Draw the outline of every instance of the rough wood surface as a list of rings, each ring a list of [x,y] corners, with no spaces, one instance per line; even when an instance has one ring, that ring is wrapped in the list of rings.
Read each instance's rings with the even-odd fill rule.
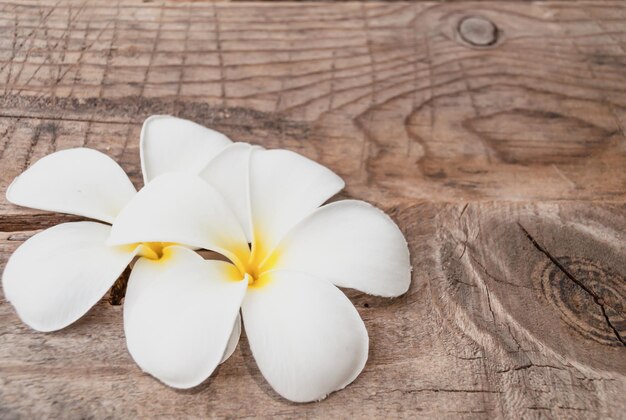
[[[409,240],[415,272],[409,294],[390,301],[348,291],[370,333],[370,359],[364,372],[351,386],[318,404],[288,404],[274,393],[257,370],[244,336],[237,351],[205,384],[191,391],[173,391],[140,372],[125,349],[120,308],[105,298],[77,324],[54,334],[35,333],[23,325],[0,294],[0,417],[156,417],[253,416],[499,418],[509,417],[622,418],[626,409],[626,133],[626,5],[619,1],[557,2],[333,3],[176,3],[38,1],[0,2],[0,190],[35,160],[55,150],[84,145],[102,150],[117,159],[140,188],[138,136],[142,120],[150,114],[167,113],[189,118],[226,133],[234,139],[295,150],[328,165],[347,180],[346,196],[368,200],[391,213]],[[0,268],[18,245],[40,229],[77,218],[17,208],[0,196]]]

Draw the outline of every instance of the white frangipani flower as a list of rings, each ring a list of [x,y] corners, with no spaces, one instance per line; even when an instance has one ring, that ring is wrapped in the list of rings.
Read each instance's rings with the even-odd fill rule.
[[[210,250],[224,255],[230,262],[205,260],[187,247],[168,246],[160,260],[141,259],[135,266],[129,280],[124,310],[124,326],[130,353],[141,368],[171,386],[185,388],[199,384],[213,372],[227,346],[233,321],[241,311],[251,350],[262,374],[279,394],[292,401],[302,402],[318,400],[352,382],[363,369],[368,355],[367,331],[354,306],[336,286],[352,288],[374,295],[397,296],[407,291],[410,283],[409,251],[403,235],[391,219],[375,207],[360,201],[346,200],[320,206],[344,187],[343,181],[328,169],[298,154],[283,150],[265,150],[245,144],[236,143],[224,148],[200,174],[170,172],[155,178],[124,207],[113,224],[108,245],[117,246],[149,242],[171,242]]]
[[[141,368],[168,384],[182,389],[201,384],[234,349],[239,337],[241,307],[252,352],[264,376],[279,394],[293,401],[318,400],[352,382],[364,367],[368,350],[367,332],[356,310],[336,286],[349,287],[379,296],[397,296],[407,291],[410,281],[409,253],[402,234],[388,216],[368,204],[350,199],[318,207],[344,187],[343,181],[326,168],[294,153],[233,143],[223,135],[185,120],[158,115],[147,119],[141,133],[141,163],[146,187],[138,193],[116,162],[96,151],[84,148],[61,151],[45,157],[19,176],[6,192],[9,201],[24,206],[79,215],[105,223],[91,221],[60,224],[31,237],[11,256],[2,277],[5,294],[25,323],[40,331],[52,331],[65,327],[86,313],[106,292],[126,266],[136,257],[124,304],[124,324],[129,351]],[[220,253],[232,262],[205,260],[188,247],[206,248]]]
[[[88,148],[77,148],[56,152],[41,159],[14,180],[6,191],[8,202],[37,209],[73,214],[100,221],[85,221],[59,224],[33,236],[15,251],[7,263],[2,278],[5,296],[14,306],[21,319],[32,328],[41,331],[53,331],[63,328],[77,320],[99,301],[133,259],[140,256],[139,261],[160,259],[167,244],[156,242],[145,242],[122,247],[106,245],[112,223],[123,208],[136,194],[135,188],[120,166],[103,153]],[[188,170],[198,172],[231,141],[222,134],[188,121],[170,117],[155,116],[147,119],[142,130],[141,160],[145,181],[170,170]],[[223,356],[228,357],[237,344],[241,324],[233,318],[231,345]]]

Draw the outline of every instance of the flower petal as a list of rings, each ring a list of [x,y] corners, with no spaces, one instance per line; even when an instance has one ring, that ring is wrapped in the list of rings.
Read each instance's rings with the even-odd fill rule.
[[[250,164],[250,195],[252,228],[254,233],[253,252],[257,253],[256,257],[260,262],[271,251],[291,228],[344,187],[343,180],[327,168],[299,154],[285,150],[252,150]]]
[[[241,317],[238,312],[237,317],[225,350],[220,363],[225,362],[234,352],[238,344],[240,338],[241,332]]]
[[[197,175],[183,172],[171,172],[158,177],[144,187],[127,205],[118,216],[112,228],[109,245],[120,245],[141,242],[170,242],[212,250],[228,257],[233,261],[247,261],[249,250],[245,235],[235,216],[217,191]]]
[[[56,152],[42,158],[16,178],[7,190],[6,196],[9,202],[22,206],[49,211],[61,212],[83,216],[111,223],[123,207],[135,194],[136,190],[121,167],[108,156],[96,150],[85,148],[76,148]]]
[[[363,369],[368,355],[368,336],[364,325],[353,305],[343,293],[329,282],[300,273],[279,270],[264,275],[258,281],[266,283],[258,287],[250,287],[242,306],[243,320],[252,353],[264,377],[281,396],[296,402],[305,402],[323,399],[331,392],[342,389],[353,381]]]
[[[145,120],[140,134],[140,152],[143,176],[145,184],[156,177],[167,172],[184,170],[199,173],[213,157],[217,155],[222,149],[231,143],[230,139],[223,134],[187,120],[164,115],[154,115]]]
[[[237,269],[227,262],[206,260],[193,251],[180,246],[171,246],[164,249],[165,253],[161,260],[139,259],[134,267],[129,280],[124,309],[124,327],[129,351],[136,363],[145,371],[170,386],[178,388],[188,388],[198,385],[210,375],[225,355],[247,286],[247,280],[242,280]]]
[[[369,294],[389,297],[401,295],[409,289],[411,278],[411,270],[409,252],[404,236],[392,219],[379,209],[365,202],[353,200],[343,200],[323,206],[292,229],[280,244],[276,251],[272,268],[293,270],[305,272],[317,277],[327,279],[337,286],[357,289]]]
[[[110,226],[93,222],[73,222],[58,225],[43,231],[30,238],[13,253],[7,264],[2,277],[5,296],[15,307],[20,318],[32,328],[41,331],[51,331],[63,328],[77,320],[96,304],[113,284],[136,254],[134,249],[106,246],[105,242],[109,234]]]
[[[212,185],[224,198],[237,217],[246,235],[248,242],[252,242],[252,237],[250,226],[249,179],[249,162],[252,149],[259,147],[244,143],[234,143],[221,151],[207,166],[199,175]]]

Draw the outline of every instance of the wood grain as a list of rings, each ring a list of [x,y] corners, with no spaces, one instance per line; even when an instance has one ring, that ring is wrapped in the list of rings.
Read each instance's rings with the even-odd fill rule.
[[[255,416],[479,418],[621,418],[626,408],[626,262],[626,71],[626,6],[620,1],[349,3],[162,3],[121,0],[117,2],[27,1],[0,3],[0,189],[4,191],[13,178],[38,159],[53,151],[81,145],[98,149],[116,158],[140,188],[138,137],[143,118],[156,112],[182,116],[224,132],[234,139],[295,150],[332,168],[347,181],[344,196],[367,200],[390,212],[408,238],[415,269],[411,289],[404,297],[388,300],[346,291],[359,310],[370,333],[370,358],[363,374],[351,386],[318,404],[288,404],[271,390],[255,366],[245,336],[236,352],[208,382],[191,391],[174,391],[140,372],[126,351],[121,322],[121,308],[106,297],[78,323],[54,334],[35,333],[23,325],[0,294],[0,417],[210,417]],[[40,229],[77,218],[15,207],[0,197],[0,268],[18,245]]]

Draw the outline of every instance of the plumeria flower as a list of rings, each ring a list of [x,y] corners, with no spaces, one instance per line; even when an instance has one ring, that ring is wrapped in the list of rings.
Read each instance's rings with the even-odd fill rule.
[[[240,311],[252,353],[263,376],[281,396],[296,402],[319,400],[351,383],[363,369],[368,356],[368,334],[358,312],[337,286],[356,289],[372,295],[392,297],[405,293],[410,285],[410,267],[408,247],[402,233],[391,219],[381,211],[363,201],[343,200],[320,206],[344,187],[344,182],[330,170],[298,154],[284,150],[266,150],[239,142],[226,147],[198,174],[187,172],[169,172],[154,179],[126,204],[114,221],[108,245],[127,246],[139,243],[173,243],[210,250],[220,254],[228,261],[206,260],[190,249],[177,245],[165,247],[161,259],[141,259],[135,265],[129,280],[124,309],[124,326],[129,352],[142,369],[170,386],[184,388],[195,386],[210,376],[227,348],[232,326]]]
[[[21,320],[37,331],[54,331],[65,327],[77,320],[99,301],[133,259],[159,261],[167,245],[159,242],[142,242],[121,247],[106,245],[112,224],[120,212],[136,194],[135,188],[120,166],[109,157],[95,150],[84,148],[76,148],[53,153],[41,159],[14,180],[7,190],[7,199],[12,203],[36,209],[74,214],[99,221],[85,221],[60,224],[32,236],[12,254],[6,266],[2,278],[5,296],[14,306]],[[141,133],[141,164],[145,183],[167,171],[185,171],[198,172],[224,148],[232,143],[226,136],[191,122],[170,117],[156,116],[146,120]],[[233,319],[231,326],[231,346],[223,353],[226,359],[234,349],[240,333],[240,321]]]

